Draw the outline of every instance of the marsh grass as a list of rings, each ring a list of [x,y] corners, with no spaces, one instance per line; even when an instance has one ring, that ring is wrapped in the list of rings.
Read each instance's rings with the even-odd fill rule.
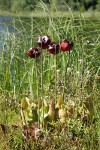
[[[100,107],[99,96],[100,64],[99,62],[100,58],[100,44],[99,46],[100,38],[100,18],[96,19],[90,19],[86,18],[79,12],[77,19],[70,10],[70,16],[68,17],[61,16],[55,17],[50,14],[44,18],[22,18],[18,17],[13,19],[11,23],[12,27],[14,28],[14,32],[11,33],[7,31],[3,32],[4,39],[4,43],[0,51],[0,122],[12,128],[8,129],[8,133],[5,138],[0,134],[0,142],[2,142],[1,149],[6,147],[6,149],[44,149],[58,149],[62,150],[67,149],[82,149],[89,150],[98,149],[100,145],[100,115],[99,111]],[[58,129],[51,134],[49,131],[43,130],[45,136],[49,141],[47,145],[45,145],[43,140],[37,140],[33,142],[29,141],[24,142],[22,139],[22,129],[20,128],[22,124],[20,117],[20,107],[21,99],[26,96],[30,98],[34,102],[36,102],[42,97],[44,104],[44,100],[50,102],[52,98],[56,102],[59,95],[63,95],[63,101],[67,104],[71,101],[75,101],[75,109],[79,110],[84,111],[84,105],[87,101],[90,115],[89,123],[83,123],[81,119],[79,120],[76,119],[76,111],[73,116],[69,116],[67,122],[62,125],[62,131],[57,133]],[[52,41],[59,43],[62,39],[66,38],[74,42],[74,46],[70,54],[61,52],[56,56],[49,54],[45,49],[43,52],[43,58],[40,57],[35,60],[27,57],[27,52],[30,47],[38,47],[36,43],[39,35],[50,35]],[[19,128],[15,130],[11,126],[17,122],[19,122]],[[91,42],[88,44],[87,40]],[[92,104],[92,110],[91,107],[91,102]]]

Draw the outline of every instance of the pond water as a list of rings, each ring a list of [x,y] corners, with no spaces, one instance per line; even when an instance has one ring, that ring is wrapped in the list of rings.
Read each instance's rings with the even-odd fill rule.
[[[0,16],[0,50],[3,46],[6,35],[10,34],[9,33],[13,34],[11,33],[16,33],[17,35],[23,32],[22,31],[24,32],[22,33],[30,31],[31,22],[31,18],[25,17],[23,18],[22,16],[21,18],[8,16]],[[36,31],[37,33],[37,30]]]
[[[14,32],[13,26],[11,26],[11,22],[13,18],[9,16],[0,16],[0,49],[3,45],[4,41],[4,33],[7,34],[8,34],[9,31],[10,33],[13,32]]]

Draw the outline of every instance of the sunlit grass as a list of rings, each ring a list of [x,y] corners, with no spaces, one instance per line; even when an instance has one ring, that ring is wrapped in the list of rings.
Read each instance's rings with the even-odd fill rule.
[[[33,11],[17,11],[17,10],[14,12],[4,11],[6,10],[0,10],[0,16],[12,16],[16,17],[17,16],[24,17],[28,16],[26,17],[43,17],[41,18],[47,17],[51,15],[53,17],[63,17],[61,16],[65,17],[69,17],[70,13],[69,11],[59,11],[57,10],[56,12],[46,11],[48,10],[43,11],[41,8],[39,12],[39,8],[37,12],[37,10]],[[95,18],[100,18],[100,13],[97,11],[84,11],[86,12],[81,12],[82,15],[86,18],[92,18],[90,19]],[[77,17],[79,16],[79,12],[77,11],[76,12],[72,12],[76,18]]]

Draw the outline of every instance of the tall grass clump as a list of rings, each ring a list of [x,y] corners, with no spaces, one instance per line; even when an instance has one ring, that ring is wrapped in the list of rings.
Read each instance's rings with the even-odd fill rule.
[[[0,83],[0,124],[4,125],[6,131],[2,132],[0,142],[4,143],[0,146],[7,149],[56,149],[84,149],[89,150],[98,149],[100,144],[99,128],[100,116],[99,110],[100,105],[99,98],[99,79],[100,81],[99,50],[100,47],[99,42],[99,28],[100,20],[92,18],[86,19],[80,11],[75,17],[69,8],[70,15],[69,17],[61,16],[60,14],[56,17],[50,12],[42,2],[41,4],[48,16],[41,18],[22,18],[18,17],[13,19],[10,24],[15,31],[11,33],[8,31],[3,32],[4,42],[0,52],[0,76],[1,80]],[[38,37],[44,35],[49,35],[52,41],[56,42],[59,45],[63,38],[73,42],[74,45],[70,52],[63,52],[59,50],[59,54],[55,55],[50,54],[47,50],[41,50],[37,43]],[[27,52],[32,47],[38,48],[42,55],[35,59],[28,57]],[[50,108],[53,108],[54,114],[50,116]]]

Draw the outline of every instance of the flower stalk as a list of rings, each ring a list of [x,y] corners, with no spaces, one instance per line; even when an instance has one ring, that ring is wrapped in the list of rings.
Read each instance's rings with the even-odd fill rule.
[[[55,104],[57,100],[57,56],[55,54],[54,58],[55,56],[54,60],[55,72]]]
[[[42,117],[43,119],[42,126],[44,129],[44,103],[43,90],[43,49],[41,49],[41,92],[42,106]]]
[[[64,78],[64,82],[63,93],[63,102],[65,99],[65,92],[66,84],[66,80],[67,68],[71,66],[69,66],[70,62],[70,52],[69,50],[68,56],[68,60],[65,66]],[[65,62],[65,61],[64,60],[64,62]]]

